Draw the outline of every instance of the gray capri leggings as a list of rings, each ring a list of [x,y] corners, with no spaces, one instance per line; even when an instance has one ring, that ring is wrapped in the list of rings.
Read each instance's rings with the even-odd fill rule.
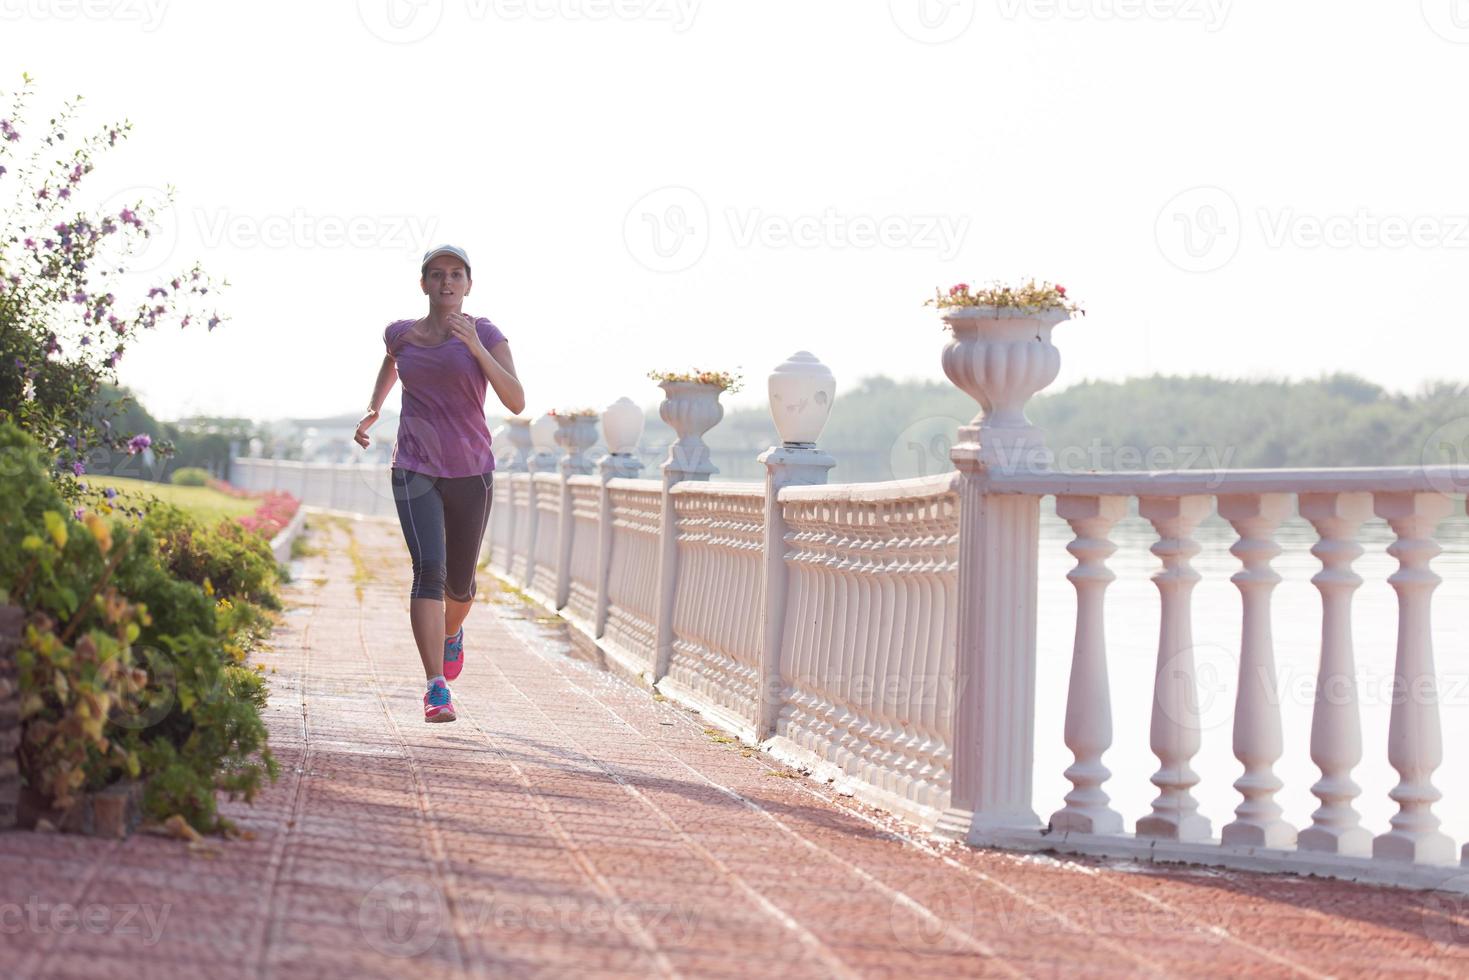
[[[493,471],[466,477],[438,477],[393,466],[391,480],[398,515],[412,559],[413,579],[410,597],[442,600],[446,597],[465,603],[476,595],[476,566],[492,503]]]

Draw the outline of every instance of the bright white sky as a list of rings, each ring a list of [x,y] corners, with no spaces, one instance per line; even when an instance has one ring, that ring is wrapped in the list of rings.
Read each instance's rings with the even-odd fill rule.
[[[940,379],[941,328],[921,302],[938,284],[1030,275],[1062,281],[1092,314],[1058,330],[1063,384],[1156,372],[1303,377],[1344,369],[1401,390],[1461,373],[1469,357],[1464,288],[1469,276],[1469,140],[1460,109],[1469,82],[1469,1],[1291,0],[340,0],[334,1],[0,0],[0,88],[14,88],[23,69],[38,77],[37,113],[80,91],[96,121],[129,116],[135,135],[89,178],[98,197],[173,183],[175,229],[142,263],[182,267],[197,256],[231,284],[226,328],[152,334],[125,357],[120,375],[160,417],[202,412],[278,417],[355,411],[369,398],[386,322],[425,310],[416,282],[420,252],[440,239],[464,244],[476,264],[471,313],[490,316],[510,338],[532,411],[658,398],[650,368],[741,368],[748,386],[726,404],[763,404],[767,370],[799,348],[818,354],[847,386],[870,373]],[[886,240],[863,237],[881,221]]]

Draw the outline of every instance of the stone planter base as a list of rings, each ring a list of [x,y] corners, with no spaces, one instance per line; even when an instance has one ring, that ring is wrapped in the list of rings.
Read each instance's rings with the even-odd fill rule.
[[[125,838],[138,827],[142,817],[143,783],[129,780],[96,792],[85,794],[71,807],[65,811],[49,808],[46,801],[28,787],[21,788],[16,826],[32,830],[43,819],[61,832],[112,839]]]

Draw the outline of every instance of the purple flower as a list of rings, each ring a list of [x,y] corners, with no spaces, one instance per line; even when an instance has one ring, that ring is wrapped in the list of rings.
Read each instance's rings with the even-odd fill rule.
[[[167,291],[161,287],[152,287],[147,294],[148,298],[152,298],[156,296],[167,296]]]
[[[88,298],[86,293],[82,291],[77,291],[72,298],[73,302],[77,304],[85,304]]]
[[[117,492],[115,488],[108,487],[104,489],[104,494],[107,500],[112,501],[116,496]]]
[[[151,437],[146,434],[139,434],[132,437],[128,444],[128,449],[130,454],[136,454],[151,446]]]
[[[207,328],[211,331],[219,324],[220,320],[219,316],[213,316],[208,321]]]
[[[0,166],[0,176],[2,176],[8,172],[4,166]]]
[[[20,135],[9,119],[0,119],[0,136],[9,141],[14,141],[19,139]]]
[[[82,508],[76,508],[73,513],[75,520],[79,521],[83,521],[83,513],[84,513]]]
[[[83,335],[80,340],[81,346],[88,346],[92,343],[92,339],[90,335]]]
[[[63,199],[68,199],[71,195],[70,189],[66,188],[61,188],[58,192],[58,198]]]
[[[85,464],[80,460],[78,460],[73,463],[72,468],[75,476],[80,477],[85,473]]]
[[[26,248],[33,250],[36,248],[36,243],[34,239],[30,237],[25,238],[23,243]]]

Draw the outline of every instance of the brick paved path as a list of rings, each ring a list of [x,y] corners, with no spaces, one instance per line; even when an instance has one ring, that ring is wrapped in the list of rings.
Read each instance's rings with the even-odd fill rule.
[[[550,648],[520,607],[501,600],[478,605],[467,626],[468,668],[455,687],[461,721],[432,727],[421,722],[421,673],[406,622],[406,552],[393,525],[317,522],[303,577],[287,591],[291,609],[263,661],[273,672],[269,720],[283,778],[253,806],[227,809],[256,839],[221,843],[214,857],[152,835],[111,843],[54,835],[0,833],[0,973],[7,977],[490,977],[542,975],[826,976],[1289,975],[1469,975],[1469,923],[1462,906],[1440,896],[1326,882],[1197,871],[1156,873],[931,845],[894,823],[709,733],[695,716]]]

